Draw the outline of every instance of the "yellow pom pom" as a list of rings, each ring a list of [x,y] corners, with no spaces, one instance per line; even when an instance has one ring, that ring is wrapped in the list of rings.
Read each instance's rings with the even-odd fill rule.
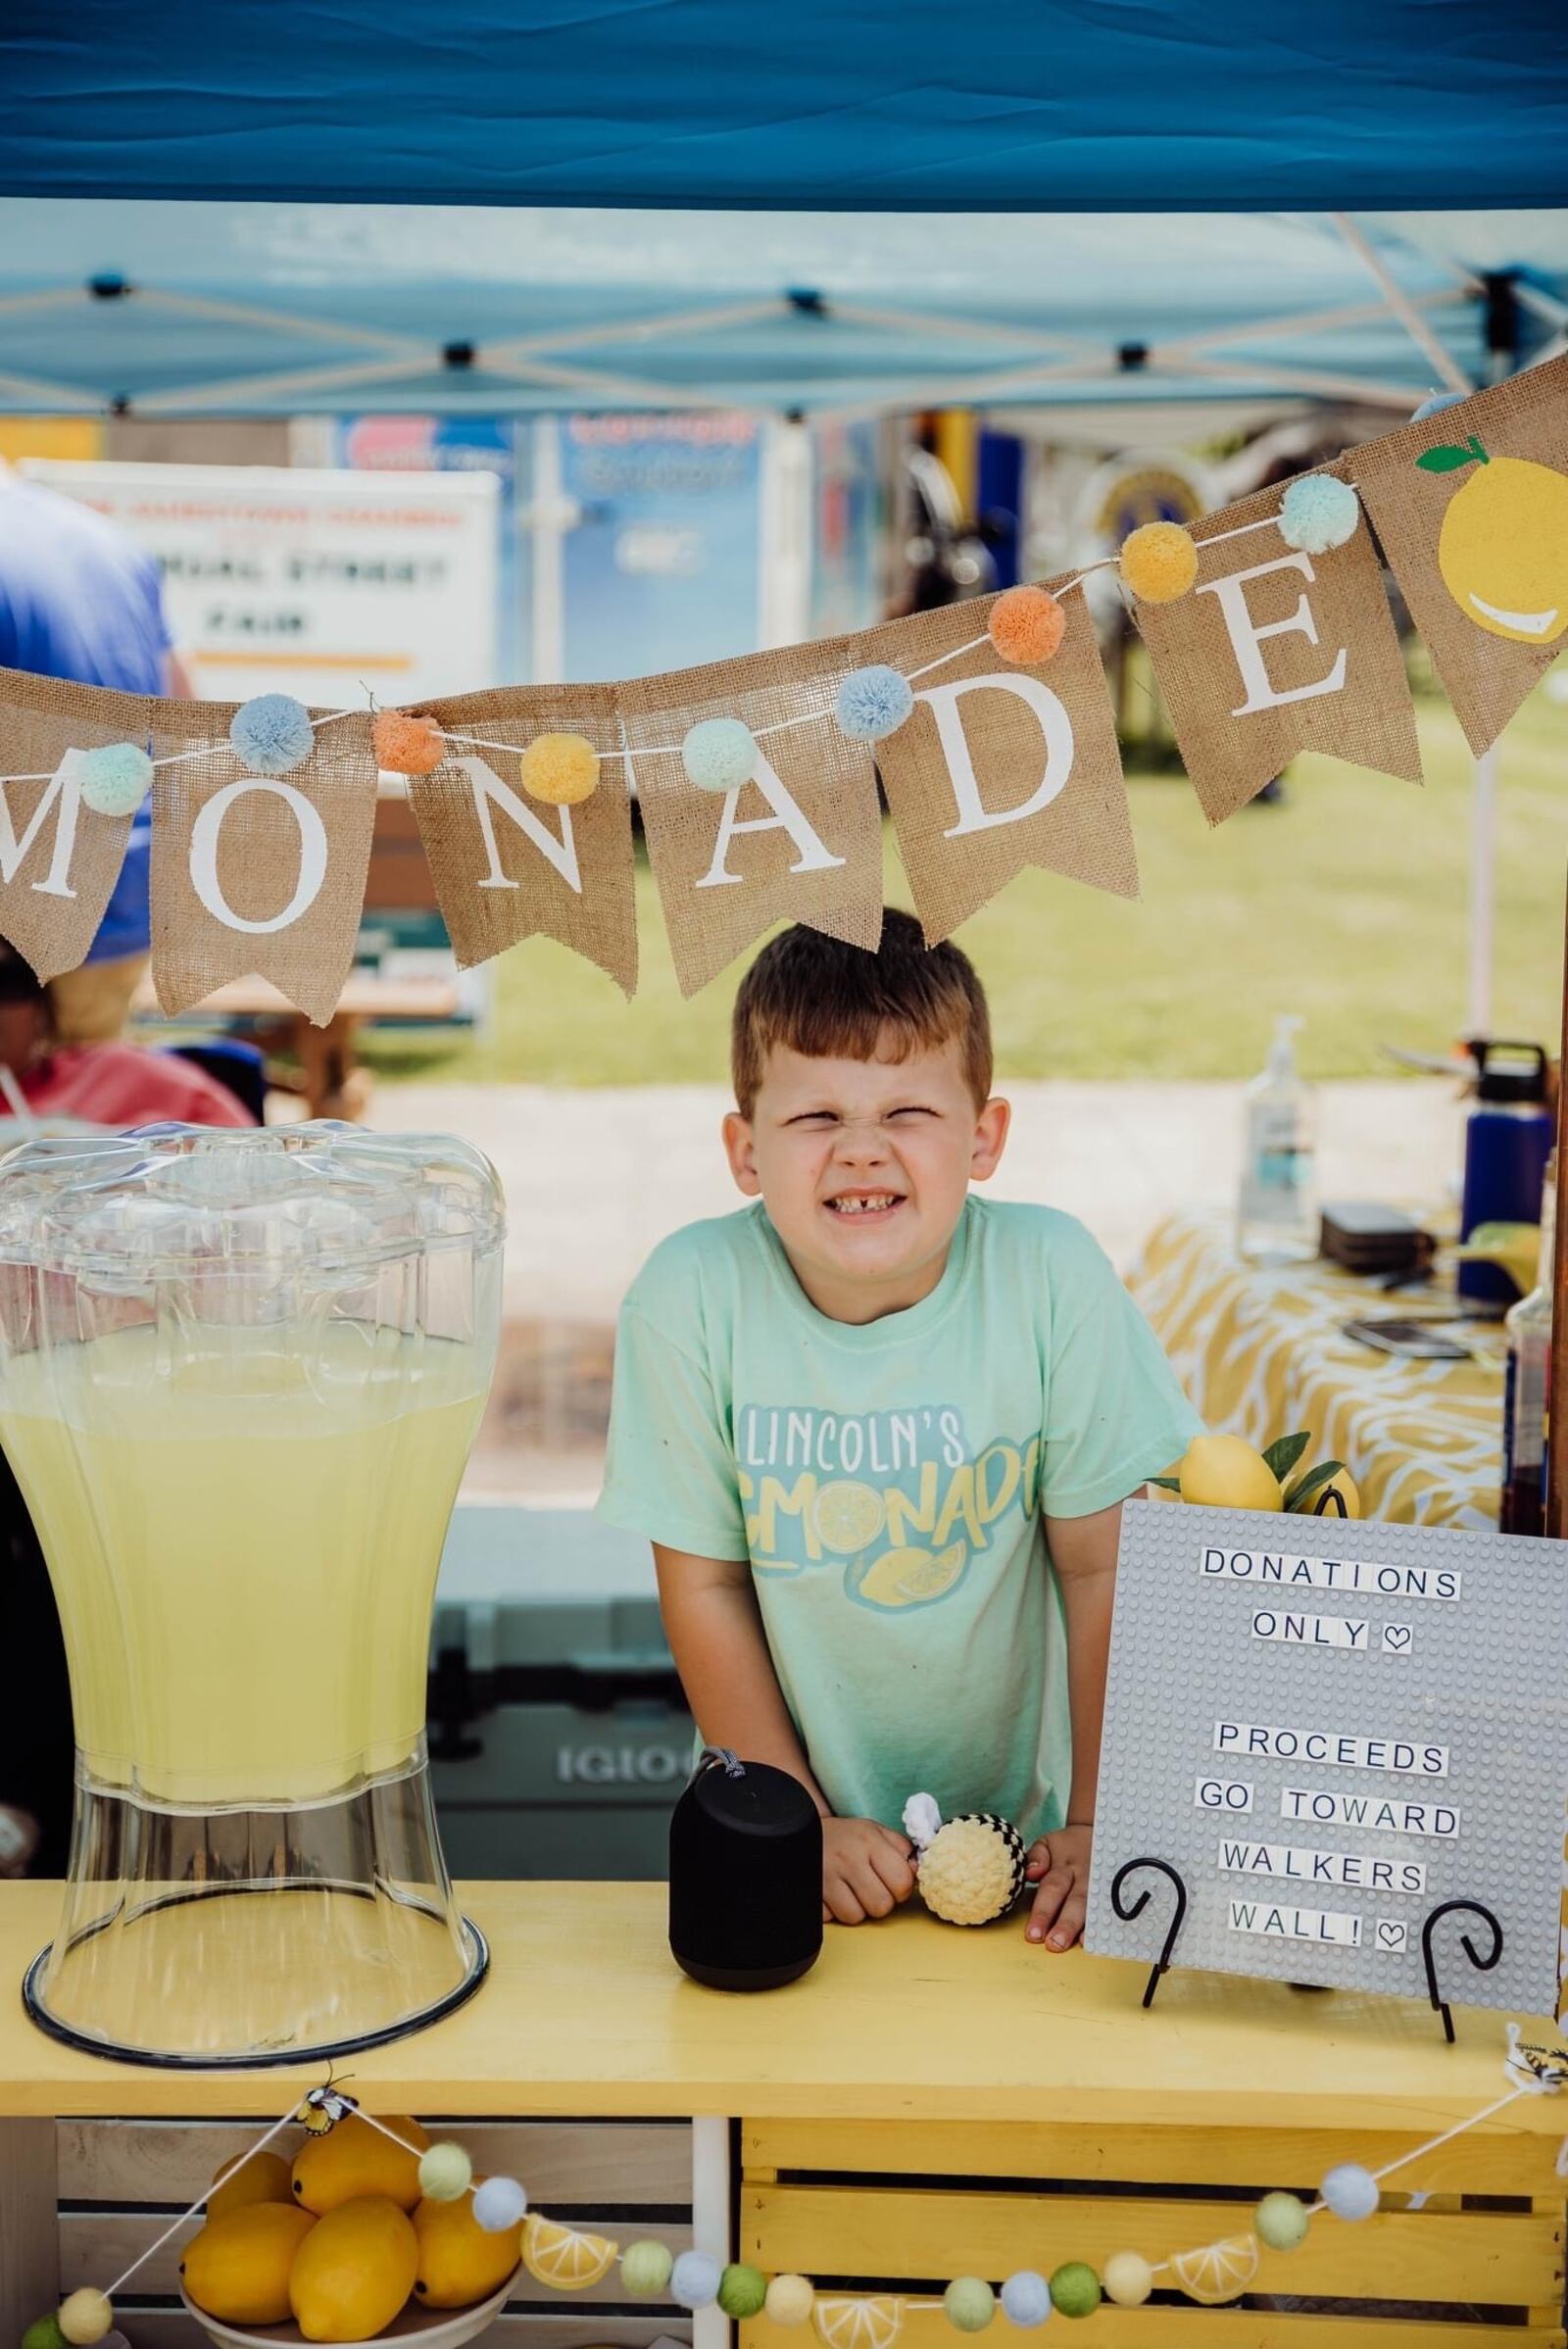
[[[583,803],[594,791],[598,783],[599,754],[588,740],[576,734],[549,733],[536,737],[521,757],[521,781],[529,796],[547,805],[571,807]]]
[[[60,2307],[58,2318],[59,2327],[65,2339],[76,2349],[89,2349],[104,2338],[114,2324],[114,2311],[110,2299],[101,2291],[83,2286],[73,2292]]]
[[[1120,549],[1120,577],[1136,598],[1151,605],[1176,601],[1192,589],[1198,572],[1198,549],[1189,532],[1177,522],[1159,521],[1141,526],[1130,534]]]

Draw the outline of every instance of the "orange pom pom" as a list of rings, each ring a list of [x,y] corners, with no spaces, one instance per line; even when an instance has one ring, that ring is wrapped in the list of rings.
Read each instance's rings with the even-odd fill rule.
[[[386,710],[375,717],[372,726],[372,749],[379,768],[386,772],[413,775],[426,775],[434,771],[446,755],[446,745],[430,717]]]
[[[547,733],[536,738],[523,753],[520,763],[521,782],[530,796],[544,804],[566,807],[579,805],[593,793],[599,780],[599,753],[586,738],[570,733]]]
[[[1158,521],[1140,526],[1127,537],[1120,550],[1120,569],[1123,582],[1140,601],[1152,604],[1173,602],[1188,593],[1196,582],[1198,567],[1198,547],[1187,530],[1176,522]]]
[[[988,632],[993,647],[1004,661],[1014,664],[1034,665],[1050,660],[1059,648],[1065,631],[1066,615],[1055,597],[1038,585],[1018,585],[1000,594],[990,613]]]

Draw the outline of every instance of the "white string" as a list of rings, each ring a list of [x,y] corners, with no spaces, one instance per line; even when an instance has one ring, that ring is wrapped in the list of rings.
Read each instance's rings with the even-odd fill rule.
[[[165,756],[150,761],[155,771],[204,759],[221,756],[240,757],[239,753],[231,743],[219,744],[209,743],[189,752]],[[349,708],[308,720],[314,732],[330,724],[361,712]],[[54,770],[44,773],[0,775],[0,785],[11,783],[47,782],[54,780]]]
[[[105,2291],[105,2297],[112,2301],[124,2284],[193,2218],[201,2213],[213,2188],[209,2190],[175,2219],[157,2239],[138,2255]],[[292,2105],[290,2110],[264,2134],[229,2170],[231,2175],[262,2151],[293,2121],[298,2108]]]

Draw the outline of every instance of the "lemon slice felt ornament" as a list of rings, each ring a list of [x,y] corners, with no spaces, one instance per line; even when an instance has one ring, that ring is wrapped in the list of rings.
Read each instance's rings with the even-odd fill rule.
[[[583,2290],[597,2284],[607,2275],[618,2251],[618,2243],[590,2233],[582,2233],[531,2213],[523,2225],[521,2244],[523,2262],[533,2278],[560,2290]]]
[[[1010,1823],[994,1814],[961,1814],[944,1825],[933,1797],[923,1793],[912,1796],[904,1809],[903,1824],[918,1854],[917,1884],[926,1907],[945,1921],[966,1926],[985,1925],[1009,1913],[1025,1884],[1026,1854],[1021,1836]]]
[[[812,2309],[812,2324],[824,2349],[891,2349],[903,2327],[903,2304],[894,2297],[831,2298],[817,2296]]]
[[[1259,2263],[1259,2249],[1255,2237],[1250,2234],[1215,2243],[1187,2253],[1173,2256],[1168,2264],[1184,2295],[1203,2305],[1217,2305],[1235,2299],[1243,2293],[1255,2276]]]

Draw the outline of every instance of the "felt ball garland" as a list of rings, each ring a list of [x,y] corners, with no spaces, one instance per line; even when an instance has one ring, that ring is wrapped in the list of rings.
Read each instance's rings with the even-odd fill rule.
[[[1089,2263],[1073,2261],[1058,2266],[1050,2276],[1050,2292],[1054,2308],[1063,2316],[1076,2319],[1088,2318],[1098,2310],[1102,2296],[1101,2279],[1096,2270]]]
[[[1009,2324],[1018,2329],[1034,2329],[1046,2323],[1052,2315],[1053,2309],[1049,2283],[1040,2273],[1024,2269],[1009,2276],[1003,2284],[1000,2297],[1004,2313]]]
[[[59,2330],[74,2349],[91,2349],[91,2345],[102,2341],[113,2325],[114,2313],[111,2301],[104,2293],[90,2287],[81,2287],[72,2293],[62,2304],[58,2314]]]
[[[674,2262],[669,2288],[671,2296],[677,2304],[693,2312],[711,2306],[716,2302],[722,2277],[719,2264],[709,2254],[696,2249],[683,2252]]]
[[[1135,529],[1122,543],[1119,558],[1120,575],[1125,586],[1139,601],[1158,605],[1173,602],[1188,594],[1197,580],[1198,547],[1188,531],[1178,523],[1158,520]]]
[[[698,722],[689,729],[682,742],[682,761],[687,778],[697,789],[725,794],[745,784],[755,772],[759,748],[749,725],[732,717],[716,717]]]
[[[767,2279],[760,2271],[749,2265],[733,2263],[725,2267],[720,2277],[716,2297],[718,2306],[724,2315],[737,2322],[747,2321],[759,2315],[764,2307],[767,2291]]]
[[[1321,555],[1348,542],[1354,534],[1360,521],[1360,505],[1354,489],[1331,474],[1307,475],[1291,483],[1284,496],[1279,521],[1280,534],[1288,546],[1310,555]]]
[[[528,2206],[526,2192],[517,2180],[502,2176],[485,2178],[473,2191],[473,2214],[476,2224],[484,2232],[503,2233],[519,2225],[527,2214]]]
[[[944,2294],[944,2311],[951,2325],[957,2331],[968,2333],[980,2332],[991,2325],[995,2311],[995,2296],[990,2285],[982,2279],[972,2276],[961,2276],[949,2283]]]
[[[238,708],[229,725],[229,740],[250,772],[268,776],[282,776],[306,762],[315,747],[315,734],[307,709],[292,696],[270,692],[254,698]]]
[[[528,796],[546,805],[567,807],[580,805],[592,795],[599,781],[600,754],[586,738],[572,733],[554,732],[540,735],[525,749],[520,761],[520,779]]]
[[[785,2274],[774,2277],[768,2285],[764,2302],[765,2313],[771,2323],[791,2328],[805,2325],[810,2322],[815,2298],[814,2287],[808,2279],[797,2274]]]
[[[673,2269],[673,2256],[666,2245],[656,2240],[642,2239],[627,2246],[621,2257],[621,2282],[628,2296],[639,2300],[661,2298],[668,2286]]]
[[[428,716],[398,711],[382,711],[372,720],[371,746],[378,767],[385,772],[420,776],[431,774],[446,757],[446,745],[439,729]]]
[[[835,713],[840,730],[848,739],[868,744],[880,742],[900,729],[913,712],[914,692],[903,672],[887,664],[874,664],[860,668],[844,679],[836,699]]]
[[[135,812],[152,784],[155,765],[142,746],[128,741],[96,748],[81,754],[75,772],[83,804],[93,812],[109,817],[122,817]]]
[[[1024,584],[1004,591],[992,606],[987,632],[993,647],[1003,660],[1017,665],[1037,665],[1053,658],[1063,640],[1067,617],[1059,601],[1043,586]]]
[[[420,2156],[417,2175],[421,2196],[439,2202],[456,2202],[467,2192],[472,2179],[472,2164],[464,2147],[450,2141],[440,2141],[433,2144]]]

